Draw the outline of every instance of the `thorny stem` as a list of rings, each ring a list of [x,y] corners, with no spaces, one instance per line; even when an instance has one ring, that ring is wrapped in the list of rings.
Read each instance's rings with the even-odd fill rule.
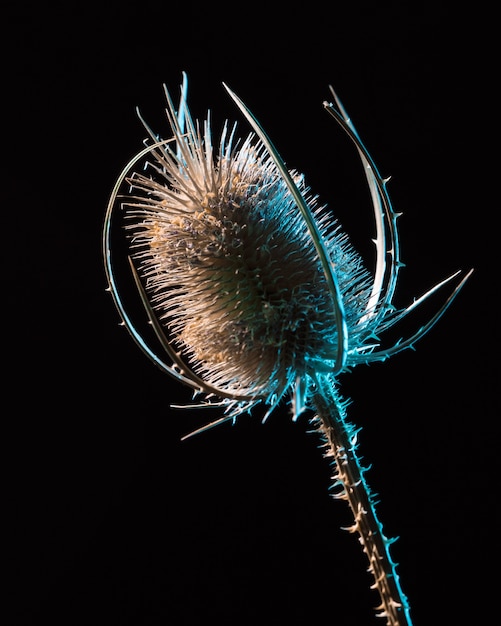
[[[341,489],[334,497],[347,501],[353,514],[355,522],[348,530],[353,533],[357,532],[364,552],[369,560],[369,571],[374,577],[374,585],[370,588],[378,590],[382,604],[376,610],[381,611],[376,615],[386,618],[386,626],[412,626],[407,599],[401,590],[395,564],[391,559],[389,548],[393,540],[386,538],[382,531],[382,525],[378,520],[372,495],[364,477],[364,470],[356,453],[357,430],[346,421],[345,405],[338,395],[331,378],[319,375],[317,379],[317,390],[313,398],[317,413],[314,420],[325,441],[325,456],[333,460],[336,472],[334,476],[335,486]]]

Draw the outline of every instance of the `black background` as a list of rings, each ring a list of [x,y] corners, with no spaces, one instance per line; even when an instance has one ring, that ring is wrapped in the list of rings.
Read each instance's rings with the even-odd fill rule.
[[[124,164],[141,148],[144,132],[134,112],[136,105],[159,134],[166,132],[162,83],[176,94],[183,69],[189,74],[191,109],[198,118],[211,108],[216,130],[226,118],[241,119],[220,83],[226,81],[259,118],[288,165],[304,172],[308,183],[333,210],[355,244],[370,261],[372,232],[363,176],[352,147],[321,106],[333,83],[383,175],[393,176],[389,189],[400,220],[403,262],[395,304],[402,306],[457,269],[476,268],[473,276],[442,321],[411,351],[340,377],[341,390],[353,401],[348,414],[361,427],[360,451],[371,468],[367,480],[380,495],[379,514],[388,536],[401,536],[393,551],[416,626],[493,623],[498,521],[496,479],[499,366],[498,198],[488,160],[498,133],[489,106],[497,80],[490,25],[494,18],[478,3],[464,10],[454,3],[361,2],[284,5],[144,2],[127,4],[57,3],[4,3],[3,103],[4,151],[4,348],[5,500],[9,529],[6,535],[9,625],[102,626],[329,624],[359,626],[378,624],[372,608],[377,602],[357,539],[339,528],[351,522],[345,504],[329,498],[329,469],[306,417],[293,424],[285,406],[264,423],[250,415],[182,443],[179,438],[208,419],[207,414],[169,409],[170,404],[190,401],[188,391],[170,381],[139,352],[119,322],[106,286],[100,248],[102,220],[111,189]],[[435,299],[399,330],[405,336],[424,322],[440,303]],[[133,294],[124,274],[124,294]]]

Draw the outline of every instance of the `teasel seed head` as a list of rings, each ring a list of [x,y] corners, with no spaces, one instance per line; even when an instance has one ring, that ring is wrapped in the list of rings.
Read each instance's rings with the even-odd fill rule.
[[[271,411],[286,393],[291,392],[295,417],[304,409],[317,373],[336,375],[358,364],[381,360],[411,346],[433,326],[466,281],[465,277],[437,314],[411,337],[385,349],[380,347],[380,335],[458,273],[438,284],[404,310],[396,310],[392,301],[400,266],[397,219],[386,190],[387,179],[382,178],[333,90],[338,109],[326,102],[324,106],[354,142],[362,162],[373,201],[376,230],[376,268],[370,273],[329,211],[312,195],[301,173],[288,169],[262,127],[237,96],[224,86],[254,130],[243,140],[236,140],[236,125],[224,124],[218,144],[214,145],[209,113],[203,123],[193,121],[187,103],[187,80],[185,74],[177,110],[166,88],[167,116],[171,131],[170,139],[162,140],[143,122],[150,136],[146,148],[129,163],[118,180],[108,206],[103,239],[105,262],[110,288],[125,325],[145,353],[165,371],[210,398],[219,397],[227,412],[223,422],[263,401]],[[112,214],[124,182],[130,186],[122,200],[130,241],[133,271],[146,310],[171,363],[165,363],[148,345],[130,320],[119,294],[112,266],[110,236]],[[134,166],[146,157],[145,171],[137,171]]]
[[[196,373],[210,384],[234,393],[264,397],[268,403],[274,395],[281,395],[299,377],[305,377],[321,363],[331,367],[336,357],[336,328],[331,297],[319,259],[303,220],[285,183],[260,142],[254,143],[250,135],[240,147],[232,147],[231,138],[221,144],[219,154],[213,155],[210,127],[206,124],[203,141],[198,134],[182,137],[183,149],[180,156],[168,150],[160,158],[155,181],[143,175],[136,175],[129,181],[133,189],[146,195],[128,207],[132,223],[134,256],[156,312],[179,349],[186,354]],[[349,325],[358,336],[362,329],[358,324],[370,293],[370,278],[358,256],[330,217],[317,210],[323,236],[337,274]],[[309,196],[302,177],[292,172],[296,185],[312,208],[317,200]]]

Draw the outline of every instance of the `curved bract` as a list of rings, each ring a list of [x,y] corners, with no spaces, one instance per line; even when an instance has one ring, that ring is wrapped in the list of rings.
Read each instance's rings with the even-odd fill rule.
[[[309,191],[303,176],[288,168],[263,128],[236,94],[224,87],[254,131],[243,140],[235,139],[236,127],[225,124],[216,149],[214,145],[209,114],[202,124],[192,119],[187,102],[187,80],[184,74],[178,109],[165,89],[171,137],[161,141],[145,124],[149,137],[146,147],[127,164],[115,184],[107,209],[103,234],[103,251],[109,287],[122,320],[138,346],[162,370],[206,397],[199,406],[223,406],[225,415],[210,426],[232,419],[262,402],[270,413],[287,393],[291,393],[295,418],[307,406],[311,388],[315,386],[316,374],[335,376],[356,364],[380,361],[414,344],[435,324],[468,278],[464,277],[439,311],[412,336],[388,347],[381,346],[379,336],[459,273],[439,283],[405,309],[396,311],[393,302],[400,262],[397,220],[384,181],[333,89],[334,102],[323,105],[355,145],[363,165],[372,198],[376,231],[376,267],[372,276],[334,219]],[[128,315],[115,279],[111,246],[112,220],[120,202],[124,211],[131,244],[131,266],[137,289],[164,356],[152,349]],[[135,169],[147,160],[145,171]]]

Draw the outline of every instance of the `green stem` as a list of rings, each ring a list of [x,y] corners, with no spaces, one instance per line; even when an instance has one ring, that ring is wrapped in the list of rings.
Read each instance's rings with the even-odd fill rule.
[[[391,558],[389,549],[394,540],[386,538],[382,531],[382,525],[377,518],[374,502],[364,476],[364,470],[356,453],[356,441],[357,431],[346,419],[345,406],[335,388],[331,377],[319,375],[317,379],[317,390],[313,398],[317,414],[315,420],[325,441],[326,452],[325,456],[333,459],[336,471],[335,477],[335,486],[339,486],[341,490],[336,497],[347,501],[354,516],[354,524],[348,530],[353,533],[358,533],[360,542],[369,562],[369,570],[372,574],[375,582],[372,588],[378,591],[381,601],[378,616],[385,617],[387,626],[412,626],[407,599],[401,589],[395,565]]]

